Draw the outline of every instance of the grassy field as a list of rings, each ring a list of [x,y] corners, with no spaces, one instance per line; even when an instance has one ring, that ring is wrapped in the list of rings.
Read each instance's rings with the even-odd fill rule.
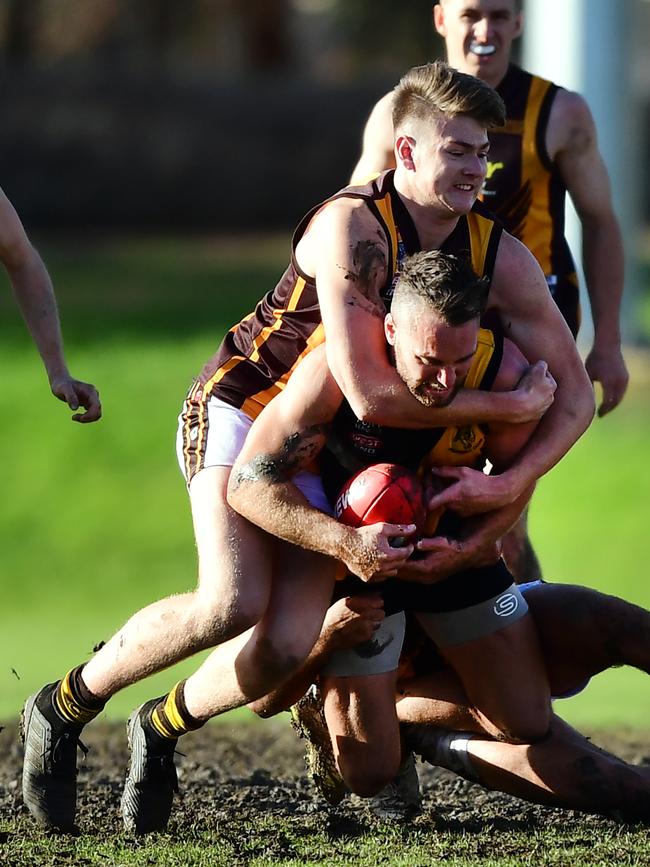
[[[193,587],[195,560],[186,496],[174,455],[175,420],[186,388],[224,332],[277,278],[285,265],[285,239],[240,240],[170,240],[41,245],[57,287],[71,366],[75,375],[96,382],[102,393],[106,416],[99,424],[83,428],[66,421],[67,409],[49,397],[41,367],[5,292],[0,302],[0,366],[4,374],[0,398],[0,447],[3,457],[3,496],[0,503],[3,591],[0,642],[0,720],[15,717],[26,694],[91,654],[93,646],[109,636],[138,606],[164,595]],[[549,579],[585,583],[650,607],[650,588],[646,580],[647,495],[650,488],[650,468],[644,457],[650,431],[650,380],[643,373],[643,362],[634,362],[636,376],[625,404],[611,417],[596,421],[585,438],[540,485],[531,514],[532,531]],[[562,704],[563,715],[582,725],[645,725],[650,711],[650,694],[643,676],[623,669],[603,676],[582,696]],[[109,704],[108,716],[125,716],[138,701],[164,690],[180,675],[176,671],[122,693]]]
[[[105,419],[85,428],[68,422],[66,408],[49,397],[41,368],[6,292],[0,298],[0,450],[3,460],[0,530],[2,593],[0,643],[0,720],[14,720],[27,694],[85,658],[138,607],[161,596],[194,586],[195,558],[185,490],[174,459],[175,419],[187,386],[229,326],[276,280],[285,265],[285,239],[154,241],[40,245],[56,281],[73,373],[97,383],[103,395]],[[181,801],[168,834],[134,842],[121,834],[118,807],[125,756],[123,729],[113,730],[114,745],[106,745],[101,730],[88,729],[89,759],[82,771],[82,837],[53,838],[39,832],[22,810],[15,785],[22,759],[14,722],[2,733],[0,772],[0,863],[15,867],[45,864],[123,867],[148,864],[264,867],[301,865],[422,867],[440,863],[462,867],[633,865],[647,863],[648,831],[559,811],[532,812],[530,807],[452,779],[426,788],[426,812],[410,827],[377,826],[349,815],[329,816],[310,798],[295,743],[289,738],[291,756],[265,752],[262,742],[279,746],[286,731],[281,721],[242,728],[232,716],[214,729],[217,745],[234,732],[242,743],[218,756],[209,745],[199,759],[188,746]],[[633,359],[634,380],[626,403],[611,417],[595,422],[587,436],[539,486],[531,516],[532,532],[549,579],[584,583],[650,607],[650,587],[646,579],[646,544],[650,467],[645,457],[650,431],[650,383],[645,358]],[[561,714],[587,730],[625,725],[647,730],[650,694],[644,675],[621,669],[600,677],[583,695],[561,704]],[[165,691],[196,660],[118,695],[108,706],[107,717],[122,718],[141,700]],[[648,752],[642,747],[628,756],[636,761]]]

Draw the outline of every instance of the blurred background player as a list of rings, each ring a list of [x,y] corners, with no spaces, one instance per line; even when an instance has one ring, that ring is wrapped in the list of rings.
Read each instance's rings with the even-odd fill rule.
[[[483,514],[466,525],[468,535],[481,535],[484,543],[471,561],[452,542],[457,535],[449,526],[436,537],[418,540],[419,558],[400,567],[397,578],[376,586],[384,597],[387,616],[370,644],[332,656],[322,680],[326,716],[341,773],[352,790],[365,797],[376,794],[397,775],[403,757],[395,706],[395,684],[404,626],[404,611],[414,611],[464,685],[472,708],[490,733],[503,740],[531,743],[546,737],[550,718],[550,696],[533,624],[524,601],[494,546],[518,517],[527,499],[526,493],[508,507]],[[456,464],[481,467],[488,458],[498,474],[506,469],[533,434],[536,425],[469,425],[417,430],[371,425],[356,417],[328,369],[322,346],[307,356],[293,374],[285,390],[256,418],[231,475],[228,501],[248,519],[270,533],[325,554],[334,551],[332,538],[344,540],[348,529],[302,501],[291,481],[293,474],[315,461],[332,504],[343,482],[361,468],[385,460],[416,470]],[[479,326],[486,299],[486,282],[477,278],[464,256],[447,255],[438,250],[417,253],[404,260],[384,324],[389,358],[413,395],[425,406],[447,405],[462,388],[479,388],[491,393],[515,387],[528,363],[512,342]],[[336,589],[354,584],[361,594],[365,587],[352,576]]]
[[[63,341],[56,302],[51,280],[42,259],[28,238],[18,215],[4,192],[0,189],[0,261],[6,270],[13,292],[26,324],[43,361],[52,393],[67,404],[75,413],[72,418],[75,422],[88,423],[98,420],[101,415],[101,406],[98,393],[94,385],[74,379],[69,373],[64,356]],[[84,412],[75,412],[84,407]]]
[[[620,230],[613,209],[608,173],[598,149],[594,120],[583,97],[524,71],[511,62],[512,42],[522,33],[523,17],[520,0],[444,0],[433,7],[434,28],[444,39],[448,62],[455,68],[475,76],[495,87],[506,103],[506,127],[490,131],[489,163],[481,198],[498,215],[507,229],[529,247],[542,267],[552,294],[575,337],[580,323],[578,281],[564,233],[565,193],[569,193],[582,225],[582,261],[594,326],[594,342],[585,362],[591,380],[602,385],[601,417],[618,405],[626,391],[628,376],[621,351],[619,318],[623,283],[623,250]],[[363,137],[363,152],[351,179],[356,183],[395,164],[391,113],[393,100],[391,92],[378,101],[367,122]],[[526,514],[504,541],[504,555],[513,574],[523,581],[541,577],[540,565],[527,535]]]

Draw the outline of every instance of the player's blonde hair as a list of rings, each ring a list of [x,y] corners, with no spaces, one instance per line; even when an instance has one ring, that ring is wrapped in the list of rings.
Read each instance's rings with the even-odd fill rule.
[[[410,69],[402,78],[394,92],[393,109],[393,126],[396,131],[408,120],[427,120],[439,116],[454,117],[461,115],[470,117],[489,129],[505,125],[505,106],[502,99],[490,85],[470,75],[457,71],[444,62],[437,61]]]

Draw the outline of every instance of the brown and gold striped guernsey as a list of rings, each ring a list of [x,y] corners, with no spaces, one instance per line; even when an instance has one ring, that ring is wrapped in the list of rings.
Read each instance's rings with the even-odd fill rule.
[[[311,220],[326,202],[310,211],[301,222],[293,236],[290,264],[277,286],[260,301],[254,311],[231,329],[213,358],[206,364],[188,397],[188,401],[204,404],[212,394],[255,419],[267,403],[282,390],[293,370],[302,358],[325,339],[315,282],[301,270],[295,259],[295,248]],[[416,229],[393,184],[394,170],[381,174],[364,186],[345,188],[326,201],[347,197],[364,199],[385,233],[389,251],[388,279],[382,293],[388,306],[390,302],[395,275],[404,256],[421,250]],[[441,248],[448,252],[467,253],[477,274],[491,278],[501,232],[500,223],[478,202],[471,213],[462,218]]]
[[[560,87],[512,65],[497,89],[505,103],[507,120],[504,128],[491,131],[488,174],[481,197],[484,203],[499,216],[505,228],[528,247],[542,267],[552,294],[574,334],[579,326],[578,292],[575,266],[565,236],[565,210],[566,188],[559,173],[546,151],[546,133],[553,100]]]

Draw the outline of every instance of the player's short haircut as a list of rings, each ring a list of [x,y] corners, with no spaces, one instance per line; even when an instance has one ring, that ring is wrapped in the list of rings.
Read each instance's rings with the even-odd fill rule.
[[[514,0],[514,4],[516,13],[518,14],[523,11],[523,0]],[[439,0],[437,1],[443,5],[448,1],[446,0]]]
[[[444,62],[437,61],[410,69],[402,78],[394,91],[393,110],[393,126],[397,131],[405,120],[428,120],[434,117],[446,117],[467,116],[475,120],[488,129],[504,126],[506,114],[503,100],[490,85],[470,75],[457,71]]]
[[[398,275],[391,304],[393,317],[403,311],[408,315],[414,305],[424,302],[430,310],[446,324],[455,327],[480,317],[485,308],[489,287],[488,278],[476,276],[468,257],[444,253],[439,250],[414,253],[406,258]]]

